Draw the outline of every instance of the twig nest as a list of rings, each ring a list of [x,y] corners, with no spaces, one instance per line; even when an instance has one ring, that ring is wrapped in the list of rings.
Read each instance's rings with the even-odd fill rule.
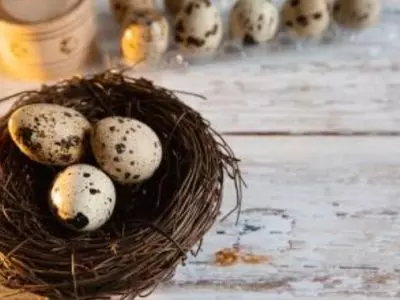
[[[232,39],[240,40],[247,45],[252,45],[268,41],[274,38],[277,32],[279,25],[279,13],[276,7],[271,2],[263,0],[238,0],[231,10],[230,17],[230,26]]]
[[[155,0],[109,0],[109,4],[112,13],[114,17],[117,22],[122,24],[125,20],[131,13],[136,12],[155,9],[156,5]]]
[[[175,15],[180,12],[184,5],[188,0],[164,0],[164,4],[167,11],[173,15]]]
[[[237,159],[224,140],[198,112],[181,102],[174,92],[155,85],[145,79],[135,79],[113,70],[87,77],[76,77],[43,87],[40,91],[28,91],[15,95],[15,104],[7,115],[0,119],[0,258],[0,276],[5,287],[21,293],[32,293],[54,300],[83,300],[110,299],[118,295],[134,298],[155,288],[159,283],[169,279],[177,267],[201,240],[220,215],[223,185],[230,178],[237,190],[237,208],[240,207],[242,182]],[[86,145],[86,153],[78,164],[56,166],[37,163],[24,154],[13,140],[7,125],[16,112],[33,104],[42,105],[55,104],[77,112],[93,125],[92,142]],[[56,121],[63,122],[60,114],[54,114]],[[28,126],[36,126],[35,119]]]
[[[20,150],[27,155],[30,159],[43,164],[65,166],[80,160],[85,153],[85,137],[90,134],[91,125],[83,115],[75,110],[54,104],[49,104],[41,103],[24,106],[14,112],[9,119],[8,124],[8,129],[12,138]]]
[[[52,211],[62,224],[76,231],[92,231],[97,229],[104,225],[110,218],[114,210],[116,199],[116,194],[114,185],[110,178],[98,169],[90,165],[82,164],[78,164],[69,167],[62,171],[57,177],[51,189],[50,198],[50,203]]]
[[[121,41],[121,49],[126,62],[134,64],[141,63],[147,63],[158,60],[166,51],[168,49],[169,41],[169,24],[165,17],[154,11],[143,11],[141,12],[135,12],[130,14],[125,21],[125,25],[123,31]]]
[[[220,46],[223,36],[222,18],[217,8],[208,0],[188,0],[185,4],[183,8],[176,17],[175,24],[175,41],[181,51],[187,54],[206,54],[215,52]]]
[[[347,28],[354,29],[361,29],[374,26],[379,22],[381,11],[381,0],[338,0],[334,6],[334,18],[337,23],[342,26]]]
[[[287,30],[292,36],[308,38],[319,37],[327,30],[330,22],[330,15],[326,0],[287,0],[283,7],[282,14],[282,18]]]
[[[162,157],[162,150],[160,140],[154,131],[147,125],[137,120],[128,118],[116,117],[110,117],[100,121],[95,125],[91,139],[92,148],[96,159],[103,170],[119,183],[128,184],[137,183],[145,180],[151,177],[160,165]]]

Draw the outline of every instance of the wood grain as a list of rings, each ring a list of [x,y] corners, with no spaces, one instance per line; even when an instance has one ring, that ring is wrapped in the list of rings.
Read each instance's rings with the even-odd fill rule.
[[[179,268],[173,280],[159,289],[149,300],[240,300],[244,299],[265,300],[392,300],[400,298],[400,184],[400,108],[398,98],[400,94],[400,60],[398,55],[400,48],[399,0],[386,0],[385,20],[380,26],[351,41],[331,47],[316,47],[266,55],[261,59],[256,57],[233,61],[221,61],[213,65],[193,65],[188,68],[168,70],[155,73],[133,71],[134,76],[145,76],[166,87],[204,94],[209,99],[205,101],[182,94],[183,100],[206,116],[218,130],[225,133],[228,141],[242,160],[242,166],[248,187],[244,194],[243,210],[239,224],[235,225],[233,216],[215,226],[205,238],[202,251],[197,258],[188,258],[186,266]],[[98,2],[105,48],[116,41],[115,33],[109,26],[110,17],[104,0]],[[3,78],[0,88],[0,97],[26,89],[38,87],[38,83],[18,82]],[[226,248],[239,249],[236,263],[223,267],[215,264],[215,253]],[[227,212],[235,205],[233,187],[227,184],[223,212]],[[265,256],[265,261],[255,264],[244,263],[243,255]],[[0,107],[0,114],[5,112],[11,103],[2,103]],[[359,136],[340,136],[353,133]],[[289,134],[300,136],[281,136]]]
[[[387,137],[323,137],[253,138],[231,137],[229,141],[243,161],[242,165],[248,185],[244,198],[244,205],[240,223],[235,227],[233,218],[215,226],[205,239],[203,251],[196,259],[189,259],[187,266],[179,269],[171,285],[185,289],[199,289],[269,293],[276,295],[284,293],[314,300],[332,295],[346,297],[354,296],[387,297],[400,297],[400,257],[399,253],[400,205],[398,200],[400,193],[400,139]],[[244,252],[271,257],[269,262],[254,265],[241,262],[228,267],[214,266],[215,252],[234,246],[238,247]],[[225,212],[234,205],[232,186],[226,189]]]

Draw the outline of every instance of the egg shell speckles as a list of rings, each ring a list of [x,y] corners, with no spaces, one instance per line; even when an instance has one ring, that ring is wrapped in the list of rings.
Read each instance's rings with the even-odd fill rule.
[[[244,44],[251,45],[265,42],[274,38],[277,32],[279,25],[279,13],[276,7],[270,2],[266,0],[238,0],[232,9],[230,15],[230,27],[232,38],[242,40]]]
[[[374,26],[378,23],[380,19],[381,9],[381,0],[340,0],[334,4],[333,14],[336,22],[344,27],[352,29],[361,29]]]
[[[300,37],[310,38],[322,36],[325,31],[327,30],[330,23],[330,14],[328,4],[326,0],[287,0],[284,5],[282,11],[282,19],[287,31],[293,36]]]
[[[18,109],[9,117],[8,128],[9,132],[13,140],[20,150],[32,160],[43,164],[65,166],[79,161],[85,153],[85,140],[89,133],[91,128],[89,121],[80,113],[72,109],[53,104],[31,104]]]
[[[185,3],[183,8],[176,17],[175,24],[175,41],[182,52],[192,54],[213,53],[220,45],[222,40],[223,34],[222,18],[216,7],[208,0],[190,0]]]
[[[160,141],[155,132],[147,125],[137,120],[128,118],[118,117],[110,117],[100,121],[95,125],[91,139],[92,148],[96,159],[103,170],[112,178],[116,181],[123,184],[131,184],[143,181],[151,177],[160,165],[162,158],[162,149]]]
[[[77,164],[69,167],[57,175],[52,187],[49,200],[52,211],[62,224],[71,229],[83,232],[96,230],[106,223],[110,218],[114,210],[116,202],[116,192],[112,180],[104,173],[100,170],[92,166],[84,164]]]
[[[123,55],[127,61],[134,64],[154,59],[157,59],[165,53],[169,45],[169,25],[167,19],[154,11],[148,11],[144,12],[140,12],[132,13],[126,21],[121,40],[121,47]]]

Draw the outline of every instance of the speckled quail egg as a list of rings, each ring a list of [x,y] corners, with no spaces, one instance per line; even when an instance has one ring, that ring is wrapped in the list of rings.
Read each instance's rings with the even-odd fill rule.
[[[337,23],[344,27],[352,29],[360,29],[370,27],[375,25],[379,22],[381,10],[381,0],[340,0],[335,3],[334,8],[334,18]]]
[[[220,45],[222,40],[223,34],[222,19],[220,14],[216,7],[208,0],[188,0],[185,4],[183,8],[176,17],[175,24],[175,42],[182,52],[186,54],[202,54],[214,52]]]
[[[134,12],[146,10],[152,10],[156,8],[155,0],[109,0],[109,4],[111,9],[111,11],[115,19],[118,23],[122,23],[128,15]]]
[[[182,8],[187,0],[164,0],[164,4],[167,11],[174,15],[176,15]]]
[[[69,108],[54,104],[30,104],[22,107],[13,112],[9,119],[8,128],[10,135],[19,149],[32,160],[43,164],[64,166],[75,163],[81,159],[85,152],[85,138],[89,135],[91,127],[90,123],[81,113]]]
[[[283,6],[282,15],[283,21],[290,35],[308,38],[321,36],[325,32],[329,25],[330,21],[330,16],[326,0],[287,0]]]
[[[162,149],[160,141],[156,133],[147,125],[135,119],[119,117],[109,117],[100,121],[95,125],[91,139],[92,148],[96,159],[103,170],[112,178],[116,181],[123,184],[131,184],[143,181],[151,177],[158,168],[162,159]]]
[[[279,24],[279,13],[276,7],[272,3],[267,0],[238,0],[231,11],[230,18],[230,26],[232,38],[242,40],[244,44],[251,45],[265,42],[274,38],[277,32]]]
[[[147,11],[145,12],[140,12],[134,13],[127,19],[127,23],[123,32],[121,40],[121,47],[124,58],[129,63],[137,64],[143,62],[149,62],[158,60],[167,50],[169,43],[169,25],[166,18],[153,11]]]
[[[102,171],[90,165],[82,164],[77,164],[68,167],[58,174],[51,189],[49,202],[52,211],[62,224],[71,229],[78,231],[93,231],[104,225],[110,218],[114,210],[116,202],[116,193],[114,185],[111,179]]]

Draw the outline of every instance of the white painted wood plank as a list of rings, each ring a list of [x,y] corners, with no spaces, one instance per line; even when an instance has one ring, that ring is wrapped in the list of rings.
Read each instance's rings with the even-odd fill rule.
[[[170,287],[172,294],[176,287],[189,290],[198,289],[220,290],[228,295],[216,299],[227,299],[234,296],[236,289],[248,292],[269,293],[275,296],[281,293],[311,299],[357,296],[361,299],[400,297],[400,201],[400,139],[384,137],[353,138],[347,137],[248,138],[234,137],[228,140],[243,160],[242,167],[249,187],[245,192],[242,217],[239,226],[234,226],[234,217],[214,227],[205,239],[203,250],[197,258],[190,258],[187,266],[179,269]],[[270,262],[254,265],[247,265],[240,262],[230,267],[219,267],[214,264],[215,252],[234,246],[238,242],[242,251],[271,257]],[[226,192],[224,208],[227,212],[233,204],[233,189],[229,185]]]
[[[242,291],[239,289],[230,290],[230,291],[194,289],[172,289],[167,291],[161,291],[147,298],[149,300],[221,300],[272,300],[310,300],[310,297],[300,297],[287,293],[254,292],[250,291]],[[383,297],[365,296],[347,296],[323,296],[314,299],[327,300],[345,300],[343,299],[352,300],[398,300],[398,298],[390,297],[381,298]]]

